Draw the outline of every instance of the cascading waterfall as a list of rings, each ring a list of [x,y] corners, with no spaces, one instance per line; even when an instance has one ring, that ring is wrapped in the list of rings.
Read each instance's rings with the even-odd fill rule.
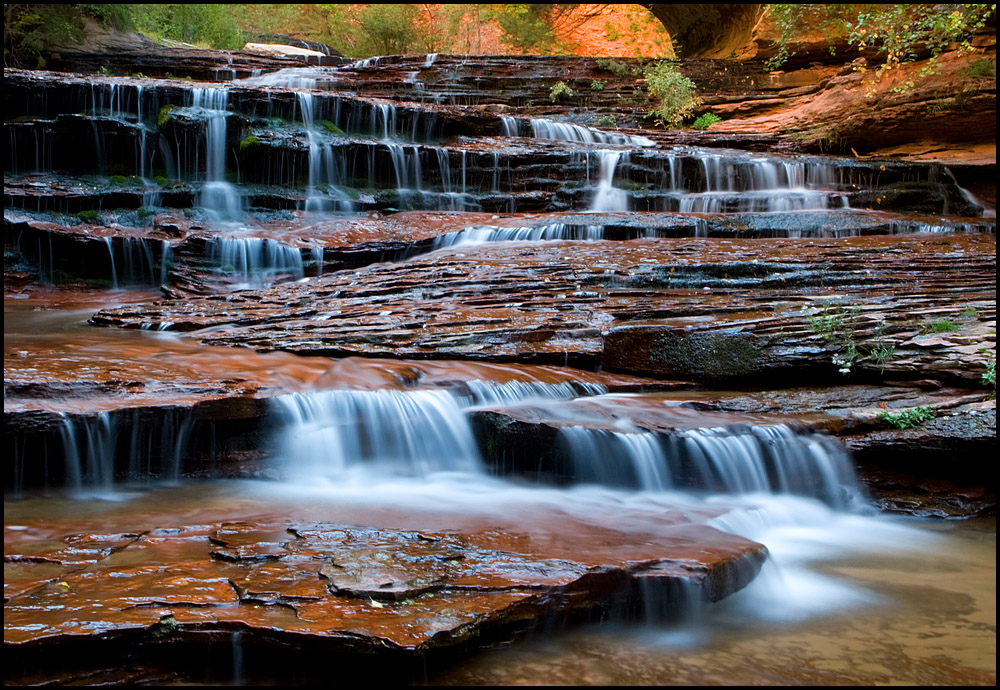
[[[600,225],[576,225],[559,223],[530,227],[496,227],[486,226],[466,228],[457,232],[444,234],[435,239],[434,248],[465,245],[475,245],[490,242],[523,241],[546,241],[569,240],[596,241],[604,238],[604,227]]]
[[[332,390],[281,396],[275,400],[284,429],[279,438],[279,455],[286,460],[290,473],[296,476],[342,479],[349,470],[367,464],[380,472],[416,476],[442,471],[479,472],[480,458],[470,428],[454,396],[446,391],[410,391],[380,390],[373,391]]]
[[[301,249],[267,238],[243,237],[214,237],[206,245],[206,259],[224,274],[232,277],[239,286],[252,287],[261,287],[270,285],[281,280],[296,280],[304,277],[304,265]]]
[[[156,285],[157,274],[154,268],[155,259],[150,241],[144,238],[126,237],[118,238],[117,243],[112,237],[105,237],[104,241],[108,249],[110,263],[112,288],[116,290],[123,285]],[[165,252],[169,244],[163,241],[161,246],[164,253],[161,259],[163,266],[161,270],[161,284],[166,282],[165,277],[168,258]]]
[[[569,123],[557,122],[542,118],[529,118],[533,138],[560,141],[570,141],[587,144],[647,147],[655,146],[655,142],[645,137],[610,133]],[[505,119],[504,128],[508,126]]]
[[[847,195],[833,190],[838,186],[836,168],[828,164],[809,161],[734,158],[716,154],[699,153],[695,158],[701,170],[698,178],[700,189],[684,189],[678,168],[680,161],[673,155],[668,156],[670,191],[678,196],[678,211],[686,213],[776,212],[850,207]]]
[[[465,413],[474,409],[573,399],[581,395],[601,395],[605,388],[593,384],[521,382],[495,383],[474,380],[457,390],[376,391],[333,390],[288,395],[274,399],[281,428],[278,452],[294,475],[333,478],[344,477],[358,467],[376,467],[377,471],[417,477],[440,471],[480,472],[481,460]],[[743,423],[725,427],[697,428],[670,433],[637,432],[633,429],[614,431],[569,425],[560,429],[561,446],[579,482],[650,491],[690,491],[719,494],[795,494],[818,498],[838,508],[846,507],[858,491],[847,453],[835,441],[818,433],[797,432],[786,425],[754,425]]]
[[[223,88],[192,88],[192,106],[205,121],[204,141],[205,159],[205,177],[198,203],[220,220],[239,220],[243,214],[241,198],[235,186],[225,180],[227,146],[228,90]]]
[[[564,445],[580,481],[638,488],[649,491],[686,490],[727,494],[777,493],[803,495],[821,499],[839,508],[844,508],[854,499],[857,491],[855,478],[847,453],[829,437],[813,433],[797,433],[785,424],[771,425],[737,425],[732,427],[691,429],[671,435],[611,431],[574,426],[564,428],[561,432]]]
[[[337,188],[343,177],[337,169],[330,140],[318,132],[314,115],[314,100],[312,94],[297,90],[296,96],[308,139],[308,184],[305,211],[322,212],[331,210],[344,211],[353,211],[353,205],[350,198]],[[328,191],[334,193],[332,197],[327,194],[320,194],[318,188],[319,184],[325,184]]]
[[[620,161],[629,162],[629,153],[612,150],[602,150],[597,153],[600,167],[599,180],[589,210],[591,212],[624,212],[629,210],[629,199],[626,191],[614,187],[613,182],[615,171]]]
[[[183,462],[188,453],[194,420],[190,410],[167,410],[152,420],[144,420],[139,412],[99,412],[93,415],[77,416],[61,414],[60,439],[62,443],[65,484],[74,493],[96,491],[98,495],[109,496],[114,492],[116,476],[124,475],[134,479],[148,479],[155,474],[175,481],[181,475]],[[115,464],[127,452],[127,467]]]

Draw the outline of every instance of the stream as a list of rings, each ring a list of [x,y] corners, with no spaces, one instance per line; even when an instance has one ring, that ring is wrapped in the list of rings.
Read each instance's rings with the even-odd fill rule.
[[[535,77],[511,74],[501,57],[436,56],[389,58],[412,68],[400,94],[387,99],[378,58],[336,67],[291,68],[225,83],[5,70],[9,143],[5,172],[5,656],[13,660],[8,683],[316,684],[335,666],[345,683],[378,680],[439,685],[994,684],[995,677],[995,502],[980,465],[995,449],[995,406],[984,373],[995,359],[995,213],[968,193],[945,164],[763,151],[756,145],[675,144],[665,133],[597,128],[597,108],[531,107],[549,88]],[[967,482],[953,489],[968,520],[930,520],[878,512],[851,449],[868,463]],[[916,431],[890,427],[887,414],[925,409],[931,421]],[[493,108],[477,71],[497,71],[506,105]],[[915,515],[936,515],[909,484],[895,501]]]

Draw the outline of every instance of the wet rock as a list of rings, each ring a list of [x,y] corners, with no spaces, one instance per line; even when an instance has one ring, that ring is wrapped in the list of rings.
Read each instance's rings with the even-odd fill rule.
[[[141,535],[91,535],[89,539],[117,545],[85,568],[64,566],[60,556],[78,536],[50,542],[43,552],[26,536],[5,544],[6,561],[20,564],[45,553],[48,579],[12,588],[5,603],[5,649],[11,657],[85,638],[110,644],[129,632],[132,647],[183,639],[189,633],[224,629],[263,633],[277,642],[318,644],[329,653],[398,651],[416,654],[474,641],[486,631],[509,632],[523,621],[610,606],[640,576],[644,581],[689,580],[703,598],[714,600],[745,586],[760,567],[766,552],[760,545],[698,525],[678,525],[675,536],[628,549],[618,556],[614,542],[574,551],[579,557],[567,559],[560,548],[511,549],[511,534],[500,551],[492,533],[437,533],[363,529],[319,523],[233,523],[152,531]]]
[[[200,334],[201,342],[329,356],[355,354],[428,358],[508,359],[595,367],[598,363],[627,372],[709,380],[745,380],[800,371],[819,376],[858,370],[870,377],[928,377],[979,382],[992,340],[995,237],[968,235],[942,237],[852,238],[821,240],[639,240],[578,244],[555,242],[529,248],[501,245],[446,250],[398,264],[384,264],[251,293],[239,304],[208,299],[103,310],[92,319],[93,324],[192,331],[222,325],[233,327]],[[937,318],[964,323],[953,338],[930,341],[921,338],[920,330]]]

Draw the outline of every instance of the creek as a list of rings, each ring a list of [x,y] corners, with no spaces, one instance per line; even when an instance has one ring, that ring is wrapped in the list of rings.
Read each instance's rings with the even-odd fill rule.
[[[287,69],[224,84],[5,70],[9,147],[5,169],[5,649],[19,669],[7,681],[310,683],[321,676],[305,659],[335,655],[358,674],[427,684],[992,683],[995,678],[995,521],[939,522],[879,514],[848,449],[894,458],[986,458],[996,414],[979,379],[995,343],[995,221],[944,165],[673,145],[649,131],[595,127],[600,108],[532,113],[529,104],[492,109],[489,90],[469,90],[469,74],[496,68],[496,58],[386,58],[408,76],[389,99],[378,58],[333,68]],[[936,395],[943,421],[923,438],[889,435],[875,422],[879,410]],[[958,334],[930,337],[919,325],[933,318],[957,323]],[[851,394],[841,394],[845,373],[859,376]]]

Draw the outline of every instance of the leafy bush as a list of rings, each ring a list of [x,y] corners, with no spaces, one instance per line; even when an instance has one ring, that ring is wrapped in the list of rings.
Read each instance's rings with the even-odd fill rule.
[[[996,361],[994,360],[986,363],[986,371],[982,374],[981,379],[982,383],[987,386],[991,386],[995,392],[996,386],[996,378],[995,369]]]
[[[788,4],[769,6],[769,16],[780,31],[777,54],[767,62],[768,69],[777,69],[795,54],[789,43],[795,34],[807,29],[823,31],[828,37],[831,53],[834,53],[833,40],[839,38],[846,40],[851,47],[859,49],[873,48],[884,60],[875,73],[878,77],[902,63],[914,61],[926,50],[933,58],[956,43],[960,50],[970,50],[973,34],[985,25],[990,16],[995,14],[995,4]]]
[[[562,97],[572,97],[575,95],[572,89],[563,81],[559,81],[551,88],[549,97],[552,102],[556,102]]]
[[[709,126],[718,122],[722,121],[722,118],[712,113],[704,113],[696,119],[692,125],[693,128],[697,130],[707,130]]]
[[[601,58],[596,60],[596,64],[598,68],[610,72],[616,76],[622,78],[635,73],[632,67],[624,61],[613,58]]]
[[[925,406],[903,409],[895,413],[893,413],[884,408],[879,414],[878,418],[889,425],[899,429],[907,429],[921,424],[934,418],[934,412],[935,408],[932,406]]]
[[[668,60],[660,60],[647,67],[645,74],[648,93],[658,101],[657,107],[649,111],[649,115],[658,118],[668,127],[676,128],[687,118],[691,117],[696,107],[703,102],[695,93],[695,84],[678,71],[674,63]]]
[[[596,79],[592,81],[590,86],[592,90],[597,91],[603,91],[604,88],[607,82],[608,81]]]

